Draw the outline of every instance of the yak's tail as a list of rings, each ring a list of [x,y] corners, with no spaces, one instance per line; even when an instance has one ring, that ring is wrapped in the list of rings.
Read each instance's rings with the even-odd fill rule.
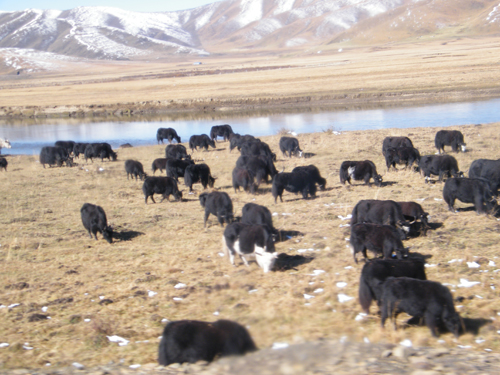
[[[370,287],[366,281],[363,274],[362,274],[360,278],[358,296],[359,298],[359,302],[364,312],[368,313],[373,297],[372,292]]]

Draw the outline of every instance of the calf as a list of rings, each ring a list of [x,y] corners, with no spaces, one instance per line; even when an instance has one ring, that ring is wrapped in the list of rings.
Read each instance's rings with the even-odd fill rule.
[[[383,186],[382,185],[382,176],[377,173],[376,168],[373,162],[369,160],[363,161],[345,161],[341,164],[340,171],[340,182],[344,185],[346,181],[351,185],[351,179],[356,180],[364,180],[365,184],[368,184],[373,177],[374,184],[379,187]]]
[[[270,211],[267,207],[253,203],[248,203],[243,206],[242,211],[241,223],[248,224],[252,224],[265,225],[270,229],[273,234],[277,234],[278,232],[273,225],[272,215]]]
[[[227,320],[219,320],[212,323],[208,322],[190,320],[170,321],[165,328],[160,342],[158,354],[158,362],[160,365],[167,366],[173,363],[195,363],[199,361],[205,361],[210,362],[217,357],[221,357],[233,355],[240,355],[257,350],[256,346],[247,330],[241,325],[235,322]]]
[[[284,156],[287,156],[288,151],[288,155],[291,159],[292,154],[301,157],[303,152],[302,151],[299,146],[299,142],[296,138],[284,136],[280,138],[279,145],[280,149]]]
[[[173,195],[176,200],[182,200],[182,192],[178,190],[177,182],[173,178],[167,177],[147,177],[144,181],[142,188],[145,198],[146,205],[149,196],[154,203],[156,203],[153,196],[155,194],[161,194],[162,196],[160,203],[166,198],[169,202],[169,196]]]
[[[388,277],[408,277],[417,279],[426,280],[424,262],[417,259],[407,259],[403,260],[389,259],[373,259],[366,262],[362,269],[359,284],[358,297],[359,295],[359,302],[364,312],[368,314],[372,300],[375,300],[380,307],[382,292],[382,285]]]
[[[166,166],[166,173],[168,177],[173,177],[177,182],[180,176],[184,178],[186,168],[190,165],[194,165],[196,163],[190,159],[178,160],[180,159],[167,159]]]
[[[184,182],[187,187],[189,187],[189,191],[192,192],[192,184],[200,182],[205,190],[208,186],[213,188],[216,178],[212,177],[209,166],[206,164],[202,163],[200,164],[195,164],[187,166],[185,170],[184,178]]]
[[[7,171],[7,167],[8,163],[6,159],[2,157],[0,157],[0,170],[3,169],[6,171]]]
[[[483,180],[467,178],[450,178],[445,183],[443,190],[443,197],[448,206],[450,211],[455,212],[454,205],[456,199],[457,199],[465,203],[473,203],[477,213],[491,213],[496,206],[496,203],[491,194],[488,184]]]
[[[351,229],[350,244],[352,248],[352,252],[355,262],[357,263],[356,253],[361,252],[363,255],[365,260],[367,259],[367,255],[366,251],[369,250],[378,254],[383,254],[384,259],[390,259],[394,251],[398,259],[401,259],[408,256],[408,250],[404,248],[401,239],[402,237],[400,232],[395,227],[388,225],[382,225],[367,223],[360,223],[355,225]]]
[[[451,146],[454,152],[458,152],[460,148],[462,152],[466,152],[466,144],[464,143],[464,139],[463,135],[460,131],[452,130],[441,130],[436,133],[435,140],[435,146],[439,153],[444,152],[444,146]]]
[[[208,135],[204,134],[200,135],[192,135],[189,140],[189,146],[193,152],[194,151],[198,148],[204,148],[206,152],[207,150],[208,152],[208,147],[211,146],[212,148],[216,148],[214,140],[209,137]]]
[[[401,207],[403,215],[406,220],[414,220],[408,224],[412,224],[420,219],[422,224],[423,234],[426,235],[426,232],[430,227],[428,223],[428,218],[429,214],[424,211],[421,205],[415,202],[397,202]]]
[[[55,164],[60,167],[62,166],[63,162],[65,162],[67,166],[73,167],[72,158],[70,158],[66,149],[61,147],[45,146],[41,149],[39,159],[44,168],[46,163],[50,167]]]
[[[233,207],[231,199],[227,193],[223,192],[214,191],[210,193],[203,192],[205,193],[200,194],[199,199],[201,206],[205,208],[204,223],[204,227],[206,227],[206,223],[208,218],[210,214],[217,216],[219,222],[222,227],[225,220],[228,225],[233,221]]]
[[[352,212],[351,227],[358,223],[369,223],[383,225],[391,225],[401,229],[408,234],[410,228],[410,224],[404,218],[401,206],[393,200],[360,200],[355,206]]]
[[[383,141],[383,143],[382,152],[384,156],[389,148],[408,147],[414,148],[411,140],[407,137],[386,137]]]
[[[302,166],[296,167],[292,170],[292,174],[294,172],[301,171],[305,172],[308,176],[308,180],[313,181],[319,186],[320,190],[324,191],[326,188],[326,179],[322,178],[320,174],[319,170],[316,166],[312,165],[307,165],[309,166]]]
[[[245,265],[249,266],[245,256],[255,256],[256,261],[266,274],[273,268],[277,256],[275,252],[274,244],[272,234],[267,226],[261,225],[252,225],[235,222],[227,226],[222,237],[223,251],[228,256],[232,265],[235,265],[234,258],[237,253]]]
[[[210,136],[211,140],[216,141],[218,136],[219,137],[223,137],[224,141],[229,140],[231,135],[234,134],[234,133],[231,126],[227,124],[223,125],[218,125],[212,126],[210,133]]]
[[[443,177],[462,177],[463,173],[459,171],[458,166],[457,160],[453,156],[449,155],[427,155],[421,157],[419,164],[420,173],[424,175],[426,183],[431,180],[430,176],[435,175],[439,176],[439,181],[443,181]]]
[[[139,161],[131,160],[130,159],[125,161],[125,169],[127,174],[127,178],[128,180],[130,175],[133,179],[135,175],[136,182],[138,177],[142,180],[147,177],[145,173],[144,174],[143,165]]]
[[[174,138],[178,142],[176,143],[181,143],[181,139],[177,134],[174,128],[160,128],[157,130],[157,134],[156,137],[159,145],[160,141],[163,145],[164,141],[162,140],[167,139],[170,144]]]
[[[170,144],[166,146],[165,150],[166,158],[169,159],[189,159],[190,157],[187,153],[186,147],[180,144],[176,145]]]
[[[160,171],[161,174],[166,168],[167,158],[158,158],[154,160],[152,164],[152,170],[154,175],[157,170],[161,170]]]
[[[461,318],[455,310],[452,296],[448,288],[437,282],[406,277],[389,277],[382,285],[381,310],[381,325],[384,327],[386,319],[390,317],[394,322],[395,329],[397,328],[395,319],[399,313],[404,312],[411,316],[423,319],[434,337],[438,337],[438,327],[443,325],[458,338],[459,330],[461,323]]]
[[[277,197],[280,197],[281,202],[283,202],[282,195],[284,190],[294,193],[301,192],[304,199],[308,199],[307,198],[309,194],[312,198],[316,196],[316,186],[315,182],[311,180],[308,174],[304,171],[297,171],[299,172],[285,173],[280,173],[275,176],[273,180],[272,189],[272,194],[275,200],[275,204],[277,201]]]
[[[473,161],[469,169],[469,178],[484,179],[488,181],[493,195],[498,196],[498,190],[500,187],[500,160],[478,159]]]
[[[100,232],[105,240],[109,243],[113,243],[112,242],[113,231],[111,227],[107,225],[106,215],[102,207],[88,203],[85,203],[81,208],[81,217],[83,225],[88,232],[92,239],[92,233],[97,241],[97,232]]]
[[[254,177],[253,173],[246,169],[242,168],[235,167],[232,172],[232,184],[236,194],[241,186],[244,190],[253,194],[257,188]]]
[[[75,144],[77,144],[73,141],[56,141],[55,144],[55,146],[60,147],[62,147],[66,149],[69,156],[73,152]]]
[[[412,166],[414,162],[418,165],[420,159],[420,155],[419,151],[415,148],[411,147],[399,147],[397,148],[389,148],[386,150],[385,157],[386,162],[387,170],[389,170],[391,166],[397,171],[396,164],[401,164],[405,166],[405,169]]]

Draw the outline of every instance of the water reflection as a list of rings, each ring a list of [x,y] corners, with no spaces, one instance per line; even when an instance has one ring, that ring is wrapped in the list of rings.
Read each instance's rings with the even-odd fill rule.
[[[431,127],[496,122],[500,121],[500,98],[494,100],[406,107],[397,107],[351,110],[332,110],[310,109],[285,110],[280,113],[274,113],[263,111],[251,115],[221,114],[216,117],[207,113],[165,115],[148,118],[122,118],[118,121],[106,121],[91,118],[73,119],[29,119],[0,121],[0,137],[9,138],[13,148],[7,151],[12,154],[38,154],[43,145],[51,145],[57,140],[71,140],[83,142],[107,141],[115,148],[124,143],[130,143],[134,146],[156,144],[156,132],[159,127],[174,127],[184,143],[194,134],[208,133],[213,125],[230,124],[235,132],[260,136],[275,134],[283,127],[299,133],[318,132],[331,127],[341,131],[394,128]]]

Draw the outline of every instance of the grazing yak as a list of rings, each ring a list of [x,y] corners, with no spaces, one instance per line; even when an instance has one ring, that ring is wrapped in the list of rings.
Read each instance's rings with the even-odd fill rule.
[[[187,166],[185,170],[184,178],[184,182],[187,187],[189,187],[189,192],[192,192],[192,185],[195,183],[201,183],[204,189],[206,189],[208,185],[211,189],[214,185],[216,178],[212,177],[209,166],[206,164],[202,163],[200,164],[195,164]]]
[[[104,142],[102,143],[92,143],[87,145],[85,149],[84,154],[86,162],[90,159],[92,163],[94,158],[101,158],[102,163],[105,157],[110,161],[117,161],[117,154],[113,151],[111,145],[108,143]]]
[[[494,196],[498,196],[498,190],[500,187],[500,160],[478,159],[473,161],[469,169],[469,178],[483,179],[487,181],[490,186],[491,192]]]
[[[379,307],[381,302],[382,292],[382,285],[388,277],[408,277],[422,280],[426,280],[424,261],[417,259],[406,259],[402,260],[392,259],[373,259],[367,261],[363,267],[361,273],[358,292],[359,302],[364,312],[368,314],[372,301],[376,301]]]
[[[204,227],[206,227],[206,223],[209,216],[211,214],[216,216],[221,226],[223,226],[224,221],[229,225],[233,220],[233,207],[231,199],[227,193],[223,192],[214,191],[210,193],[203,192],[205,193],[200,194],[199,199],[201,206],[205,208],[204,221]]]
[[[4,157],[0,157],[0,170],[3,169],[6,171],[7,171],[7,167],[8,163],[6,159]]]
[[[158,128],[157,133],[156,137],[159,145],[160,141],[163,145],[164,141],[162,140],[167,139],[170,144],[174,138],[178,142],[176,143],[181,143],[181,138],[178,136],[176,131],[172,128]]]
[[[326,188],[326,179],[322,178],[318,168],[314,165],[308,165],[306,166],[300,166],[296,167],[292,170],[292,174],[294,172],[300,171],[305,172],[308,176],[308,180],[313,181],[319,186],[320,190],[324,191]]]
[[[465,152],[466,150],[466,144],[464,143],[464,139],[463,135],[460,131],[452,130],[441,130],[436,133],[435,140],[435,146],[439,153],[444,152],[444,146],[451,146],[452,151],[456,152],[460,151]]]
[[[274,176],[278,174],[278,172],[271,158],[263,156],[245,156],[243,155],[238,158],[236,163],[236,167],[246,169],[254,175],[256,183],[256,190],[260,185],[263,180],[268,184],[269,178],[274,179]]]
[[[421,221],[423,233],[425,236],[427,231],[430,227],[428,221],[429,214],[424,211],[421,205],[415,202],[397,202],[401,207],[403,215],[406,220],[413,220],[408,224],[412,224],[419,220]]]
[[[232,185],[235,191],[235,193],[239,192],[240,186],[247,192],[254,194],[257,190],[257,186],[255,182],[254,174],[250,171],[248,169],[235,167],[232,172]]]
[[[151,166],[154,175],[157,170],[160,170],[160,174],[162,171],[166,169],[167,158],[158,158],[153,161],[152,166],[152,168]]]
[[[401,206],[393,200],[360,200],[353,209],[350,223],[351,227],[358,223],[370,223],[382,225],[390,225],[399,228],[404,232],[408,233],[410,229],[410,225],[404,218]],[[403,235],[404,238],[404,233],[400,233]]]
[[[205,134],[201,134],[203,135],[192,135],[189,140],[189,146],[193,152],[199,148],[204,148],[207,152],[210,145],[212,148],[216,148],[215,142],[207,135]]]
[[[253,203],[247,203],[242,207],[242,212],[241,223],[248,224],[253,224],[266,225],[270,229],[273,234],[278,234],[278,231],[274,228],[273,224],[272,215],[270,211],[267,207]]]
[[[190,159],[186,159],[182,160],[178,159],[167,159],[166,164],[166,173],[168,177],[173,177],[177,182],[179,178],[180,177],[184,178],[186,168],[190,165],[194,165],[196,163]]]
[[[252,225],[235,222],[226,227],[222,238],[223,250],[224,254],[228,255],[231,264],[235,265],[234,257],[237,253],[247,267],[249,265],[245,256],[254,256],[258,265],[262,268],[265,273],[269,272],[273,267],[277,257],[275,250],[272,234],[270,229],[265,225]]]
[[[467,178],[450,178],[445,183],[443,190],[443,197],[448,206],[450,211],[455,212],[454,205],[456,199],[457,199],[465,203],[473,203],[477,213],[491,213],[496,207],[496,202],[492,196],[488,183],[484,180]]]
[[[409,147],[413,148],[414,147],[411,140],[407,137],[386,137],[383,141],[382,153],[385,156],[388,149],[390,148]]]
[[[190,157],[187,153],[186,147],[180,144],[176,145],[170,144],[166,146],[165,150],[165,154],[167,159],[190,159]]]
[[[368,159],[364,161],[345,161],[341,164],[340,171],[340,181],[343,185],[346,181],[351,185],[351,179],[356,180],[364,180],[365,185],[369,183],[370,179],[373,179],[375,185],[381,188],[382,184],[382,176],[378,174],[374,163]]]
[[[61,147],[51,146],[44,146],[40,152],[39,160],[45,169],[45,164],[48,164],[50,168],[54,164],[61,167],[64,161],[68,167],[73,166],[73,162],[72,158],[70,158],[68,153],[66,149]]]
[[[246,328],[235,322],[227,320],[220,320],[213,322],[209,322],[189,320],[171,321],[166,326],[163,332],[159,347],[158,356],[158,362],[160,365],[167,366],[173,363],[195,363],[199,361],[204,361],[211,362],[217,357],[221,357],[235,355],[240,355],[257,350],[257,348]]]
[[[234,133],[231,126],[227,124],[223,125],[218,125],[212,126],[211,130],[210,131],[210,137],[212,141],[216,141],[218,136],[219,137],[223,137],[224,141],[229,140],[231,135],[234,134]]]
[[[260,139],[254,137],[254,136],[250,135],[246,135],[240,136],[242,135],[234,133],[230,137],[230,152],[235,148],[236,148],[241,151],[241,148],[244,143],[253,142],[260,142]]]
[[[367,223],[358,223],[351,227],[350,243],[354,260],[358,263],[356,256],[359,252],[363,254],[365,261],[367,258],[367,249],[377,254],[383,254],[384,259],[390,259],[394,251],[398,259],[400,259],[408,257],[408,250],[403,246],[401,233],[397,228],[390,225],[382,225]]]
[[[288,157],[290,157],[290,159],[292,155],[297,155],[295,156],[301,157],[303,152],[300,148],[299,146],[299,142],[296,138],[284,136],[280,138],[279,143],[279,147],[284,156],[286,157],[288,151]]]
[[[443,325],[458,338],[461,323],[461,319],[459,315],[455,310],[452,296],[448,288],[437,282],[426,280],[422,280],[406,277],[388,277],[382,285],[381,310],[381,325],[384,327],[386,319],[390,317],[393,321],[396,329],[396,318],[399,313],[404,312],[411,316],[423,319],[434,337],[438,336],[438,328]]]
[[[142,180],[147,177],[145,173],[144,174],[143,165],[139,161],[131,160],[130,159],[125,161],[125,168],[127,175],[127,179],[129,179],[129,176],[133,178],[135,177],[135,178],[137,182],[138,177]]]
[[[276,162],[276,154],[272,152],[268,144],[264,142],[258,141],[253,141],[251,142],[246,142],[242,143],[240,151],[241,155],[248,156],[261,156]]]
[[[88,232],[92,239],[92,233],[97,241],[97,232],[100,232],[105,240],[109,243],[113,243],[112,242],[113,231],[111,227],[107,225],[107,220],[106,215],[102,207],[89,203],[85,203],[81,208],[81,217],[83,225]]]
[[[156,203],[153,196],[155,194],[161,194],[162,196],[160,203],[166,198],[169,202],[170,195],[173,195],[176,200],[182,200],[182,192],[178,188],[177,183],[174,178],[166,177],[151,177],[147,177],[144,181],[142,188],[145,198],[146,205],[149,196],[154,203]]]
[[[387,170],[389,170],[391,166],[397,171],[396,164],[404,165],[406,169],[412,166],[414,162],[418,165],[420,159],[420,155],[419,151],[415,148],[411,147],[404,147],[392,148],[393,147],[386,149],[385,158],[386,162]]]
[[[304,171],[295,171],[297,172],[285,173],[287,172],[279,173],[273,178],[272,189],[272,195],[276,204],[278,196],[283,203],[282,195],[285,190],[296,194],[300,192],[305,200],[309,195],[312,197],[316,197],[316,192],[317,190],[315,181],[313,181],[308,173]]]
[[[420,173],[424,175],[426,183],[431,180],[431,175],[435,175],[439,176],[439,181],[441,182],[445,176],[449,178],[450,177],[463,177],[463,173],[459,171],[457,160],[453,156],[449,155],[426,155],[421,157],[418,168],[420,171]]]
[[[73,153],[75,158],[79,158],[80,153],[81,154],[84,155],[86,147],[90,144],[88,143],[84,143],[76,142],[74,145],[73,149]]]
[[[2,148],[5,148],[10,149],[12,147],[10,141],[7,139],[0,138],[0,155],[1,153]]]
[[[60,147],[62,147],[66,149],[68,153],[68,155],[72,155],[70,154],[74,151],[74,147],[76,143],[77,142],[71,141],[56,141],[55,144],[55,146]]]

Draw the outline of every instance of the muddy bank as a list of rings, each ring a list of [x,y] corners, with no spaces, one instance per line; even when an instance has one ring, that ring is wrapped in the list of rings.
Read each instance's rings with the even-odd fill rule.
[[[278,97],[252,97],[223,100],[213,99],[147,101],[101,105],[53,106],[48,107],[34,106],[20,106],[0,107],[0,119],[33,118],[95,118],[99,119],[116,118],[125,118],[143,116],[167,115],[179,118],[196,114],[196,117],[236,115],[256,114],[317,111],[322,110],[347,110],[416,105],[435,103],[457,102],[492,99],[500,96],[500,88],[459,91],[419,92],[403,92],[368,93],[361,92],[332,95]]]

